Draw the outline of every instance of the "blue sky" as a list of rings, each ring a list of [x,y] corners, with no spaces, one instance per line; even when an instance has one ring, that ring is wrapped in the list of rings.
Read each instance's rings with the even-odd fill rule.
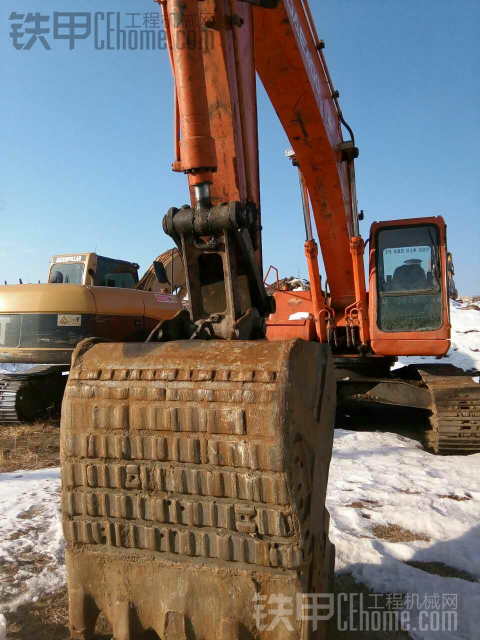
[[[12,46],[10,13],[40,12],[53,18],[53,11],[121,11],[123,27],[131,20],[125,13],[150,13],[158,10],[151,0],[104,0],[94,4],[78,0],[3,0],[0,10],[0,66],[2,93],[0,104],[0,191],[4,201],[0,239],[0,282],[45,280],[49,257],[55,253],[97,250],[100,254],[137,261],[144,270],[154,257],[172,245],[160,226],[167,208],[188,202],[186,177],[170,172],[173,155],[172,80],[166,51],[100,51],[94,49],[94,37],[76,43],[71,52],[68,41],[46,37],[52,48],[47,52],[38,40],[29,51],[18,51]],[[454,254],[457,286],[462,294],[480,294],[480,160],[480,103],[479,54],[480,2],[474,0],[310,0],[319,35],[326,43],[325,55],[347,120],[354,130],[361,155],[356,164],[359,207],[365,211],[362,233],[366,238],[372,221],[441,214],[447,219],[450,249]],[[296,174],[283,155],[288,143],[265,94],[259,90],[261,179],[265,269],[273,262],[283,275],[307,275],[303,251],[304,233]]]

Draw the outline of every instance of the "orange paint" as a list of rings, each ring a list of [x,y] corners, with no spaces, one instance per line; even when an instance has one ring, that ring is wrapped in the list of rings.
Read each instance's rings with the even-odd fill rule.
[[[295,336],[325,342],[336,330],[340,336],[354,336],[343,351],[353,354],[360,344],[371,353],[386,355],[441,355],[449,348],[450,331],[446,286],[443,282],[442,306],[443,324],[438,331],[382,332],[377,325],[377,299],[374,236],[380,226],[399,226],[433,221],[439,227],[442,247],[445,242],[445,222],[440,218],[427,218],[374,224],[371,230],[369,288],[367,292],[364,264],[365,244],[358,231],[353,165],[354,159],[344,142],[341,124],[343,118],[306,0],[283,0],[276,9],[265,9],[234,0],[225,3],[214,0],[185,0],[181,5],[185,14],[197,15],[196,47],[175,47],[183,26],[181,20],[170,20],[167,31],[178,102],[175,130],[175,169],[189,173],[190,188],[203,182],[211,184],[212,203],[231,202],[254,203],[260,211],[260,195],[255,70],[259,75],[292,146],[303,177],[306,203],[310,202],[330,292],[327,298],[321,288],[317,243],[309,235],[305,247],[311,292],[275,291],[277,309],[268,322],[268,339],[288,339]],[[160,0],[164,13],[177,14],[180,6],[176,0]],[[313,320],[289,321],[289,317],[297,311],[309,311]],[[441,269],[446,283],[446,255],[442,250]],[[257,257],[261,265],[261,241],[259,225]]]

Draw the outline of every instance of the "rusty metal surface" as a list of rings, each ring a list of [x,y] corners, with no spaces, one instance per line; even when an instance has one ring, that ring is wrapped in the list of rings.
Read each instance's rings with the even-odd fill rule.
[[[326,346],[296,340],[284,343],[203,341],[198,340],[153,344],[81,344],[76,352],[64,400],[61,431],[63,525],[66,539],[71,638],[90,639],[100,610],[110,619],[116,639],[128,640],[151,628],[162,638],[220,640],[272,637],[257,630],[254,615],[255,596],[282,593],[296,602],[296,593],[329,592],[334,553],[328,540],[328,514],[324,505],[332,445],[335,402],[335,384],[330,352]],[[309,621],[298,621],[293,631],[277,626],[274,637],[283,640],[326,638],[324,628],[313,637]]]
[[[431,422],[435,437],[433,445],[436,452],[442,454],[480,453],[480,385],[476,384],[471,378],[460,369],[452,365],[434,365],[423,365],[417,369],[432,394],[433,401]]]
[[[274,300],[267,293],[263,284],[261,270],[256,257],[254,243],[257,237],[257,225],[258,213],[254,205],[234,202],[212,207],[210,196],[198,201],[194,207],[171,208],[163,219],[163,229],[175,242],[182,252],[192,323],[190,328],[180,339],[195,337],[205,338],[209,335],[223,339],[237,339],[242,340],[263,338],[266,330],[264,318],[274,310]],[[163,335],[160,342],[173,337]]]

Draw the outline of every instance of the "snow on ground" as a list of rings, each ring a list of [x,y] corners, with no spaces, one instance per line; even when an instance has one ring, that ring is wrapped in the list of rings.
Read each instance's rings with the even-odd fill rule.
[[[308,312],[297,312],[289,316],[289,320],[302,320],[311,318],[313,316]]]
[[[28,364],[6,363],[0,363],[0,374],[5,373],[17,373],[27,371],[33,367],[38,366],[35,364]],[[1,640],[1,635],[0,638]]]
[[[440,457],[425,452],[417,442],[395,434],[336,430],[334,452],[330,470],[327,506],[331,515],[330,537],[336,546],[336,571],[352,573],[355,579],[379,593],[418,594],[421,602],[425,594],[458,594],[458,632],[454,634],[435,632],[434,639],[460,638],[474,640],[480,626],[480,584],[454,578],[438,577],[407,565],[404,561],[440,562],[452,568],[465,571],[480,582],[480,455]],[[374,528],[379,525],[397,525],[409,531],[428,537],[431,541],[389,542],[375,537]],[[431,640],[432,632],[410,632],[415,639]],[[412,626],[418,626],[418,612],[412,611]],[[354,508],[348,505],[357,502],[365,506]],[[455,496],[468,499],[459,501],[445,496]]]
[[[62,587],[65,581],[63,533],[60,518],[60,469],[45,469],[43,470],[8,473],[0,474],[0,578],[0,612],[6,608],[13,610],[24,602],[35,601],[43,594],[55,591]]]

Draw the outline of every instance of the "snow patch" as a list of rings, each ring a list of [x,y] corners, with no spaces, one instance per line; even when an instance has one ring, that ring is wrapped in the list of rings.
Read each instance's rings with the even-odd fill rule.
[[[439,457],[429,454],[417,442],[395,434],[336,430],[333,455],[330,470],[327,504],[331,517],[330,537],[336,548],[336,572],[351,572],[355,579],[379,593],[418,594],[420,603],[425,595],[444,594],[458,594],[458,638],[472,639],[480,626],[480,610],[472,604],[480,601],[480,584],[459,579],[436,576],[405,564],[406,561],[439,562],[455,569],[466,571],[480,581],[480,479],[479,475],[480,455]],[[376,538],[374,530],[377,525],[396,525],[431,539],[397,543]],[[430,640],[431,631],[411,631],[412,637],[418,640]],[[420,628],[419,611],[411,610],[412,626]],[[440,631],[435,633],[435,638],[445,640],[454,636]],[[362,503],[364,507],[352,508],[351,503]],[[445,496],[455,496],[468,499],[459,501]]]
[[[7,363],[0,363],[0,374],[5,373],[18,373],[26,371],[38,365],[36,364],[29,364]],[[1,640],[1,635],[0,639]]]
[[[7,580],[0,580],[0,611],[5,609],[14,610],[20,605],[29,601],[35,601],[44,594],[53,592],[63,587],[65,583],[64,552],[64,542],[60,516],[60,471],[58,468],[0,474],[0,538],[2,542],[0,549],[0,578],[3,567],[17,565],[18,571]]]
[[[313,316],[308,312],[297,312],[289,316],[289,320],[302,320],[311,318]]]

